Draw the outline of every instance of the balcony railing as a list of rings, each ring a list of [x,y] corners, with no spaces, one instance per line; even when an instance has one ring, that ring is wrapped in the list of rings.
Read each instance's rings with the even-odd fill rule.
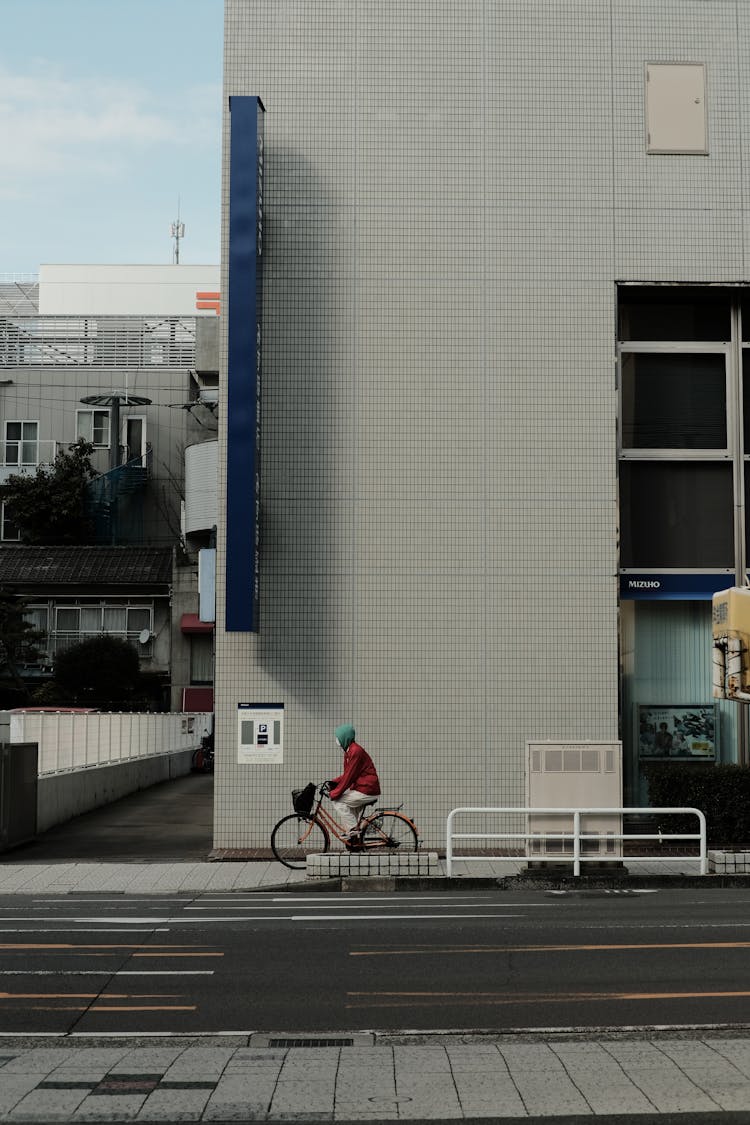
[[[140,640],[141,632],[109,632],[105,634],[76,631],[56,631],[48,632],[42,640],[38,642],[39,658],[32,664],[25,666],[29,668],[38,667],[43,669],[54,664],[55,656],[60,653],[93,637],[104,635],[114,637],[119,640],[125,640],[135,649],[142,660],[150,660],[153,656],[153,639],[152,635],[144,644]]]
[[[195,363],[195,316],[142,317],[134,316],[18,316],[0,316],[0,368],[51,366],[58,367],[92,367],[125,369],[142,368],[193,368]]]

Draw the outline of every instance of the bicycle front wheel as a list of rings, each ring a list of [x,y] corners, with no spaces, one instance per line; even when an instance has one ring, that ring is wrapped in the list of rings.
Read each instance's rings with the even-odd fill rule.
[[[324,853],[329,850],[330,840],[326,829],[311,817],[299,814],[291,814],[278,822],[272,831],[271,840],[271,848],[276,859],[287,867],[294,869],[305,869],[307,855]]]
[[[364,826],[362,838],[363,849],[408,853],[418,851],[418,837],[415,827],[408,818],[397,812],[382,812],[372,817]]]

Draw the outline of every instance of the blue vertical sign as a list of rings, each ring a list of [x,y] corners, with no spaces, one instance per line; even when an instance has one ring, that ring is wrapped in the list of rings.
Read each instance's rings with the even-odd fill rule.
[[[230,129],[228,301],[226,569],[226,631],[257,632],[259,628],[260,470],[262,303],[263,191],[264,161],[264,107],[259,97],[230,97]]]

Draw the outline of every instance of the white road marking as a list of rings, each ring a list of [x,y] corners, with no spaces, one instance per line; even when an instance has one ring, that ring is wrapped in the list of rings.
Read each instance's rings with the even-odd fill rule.
[[[167,895],[131,896],[125,892],[115,897],[100,897],[94,894],[83,897],[76,897],[70,894],[62,893],[57,897],[48,899],[44,898],[31,900],[33,904],[59,904],[62,900],[66,903],[116,903],[120,905],[138,902],[147,902],[151,904],[164,902],[173,903],[189,902],[193,900],[193,895],[179,897],[175,895]],[[11,892],[0,893],[0,897],[11,897]]]
[[[131,919],[140,923],[151,921],[155,926],[145,933],[161,933],[170,927],[156,929],[157,922],[170,922],[171,926],[203,925],[207,922],[308,921],[369,921],[379,919],[383,921],[402,920],[416,921],[420,918],[522,918],[518,913],[497,912],[485,913],[408,913],[392,915],[386,911],[391,908],[385,907],[382,912],[365,915],[358,913],[337,913],[333,915],[315,915],[311,913],[304,915],[217,915],[213,917],[201,916],[197,918],[143,918]],[[96,933],[122,933],[125,929],[129,934],[143,933],[142,929],[130,928],[130,918],[66,918],[61,920],[70,920],[75,928],[75,934]],[[39,929],[32,927],[0,930],[0,933],[14,934],[19,933],[47,934],[56,933],[71,933],[73,926],[61,926],[60,929]],[[97,930],[77,928],[83,922],[117,922],[118,928]],[[29,919],[17,919],[24,922]]]
[[[371,909],[376,905],[382,906],[385,910],[397,905],[410,909],[419,909],[423,904],[418,901],[412,903],[393,900],[382,903],[370,900],[360,903],[351,903],[347,901],[336,904],[332,903],[323,903],[312,901],[302,903],[304,909],[330,909],[334,905],[339,905],[341,909],[350,909],[354,911],[364,909]],[[462,906],[467,908],[496,905],[499,910],[508,908],[497,904],[488,903],[480,900],[475,902],[457,903],[450,901],[438,904],[446,909],[455,909]],[[272,903],[250,905],[240,908],[250,910],[255,908],[266,909],[292,910],[298,908],[300,903],[296,902],[276,905]],[[216,907],[210,905],[202,906],[187,906],[186,910],[198,911],[209,910]],[[512,903],[514,908],[527,906],[525,904]],[[545,906],[550,909],[553,904],[532,904]],[[438,908],[435,902],[430,904],[433,909]]]
[[[546,895],[560,897],[574,897],[583,894],[589,897],[609,896],[616,897],[630,897],[638,895],[642,895],[659,894],[659,888],[629,889],[631,888],[602,888],[588,894],[584,889],[580,890],[576,889],[552,889],[545,891]]]
[[[81,917],[67,916],[55,920],[62,921],[69,921],[76,925],[86,923],[101,923],[116,927],[111,932],[117,932],[124,927],[132,927],[130,932],[140,932],[132,924],[137,923],[142,928],[144,923],[152,923],[155,928],[159,924],[183,925],[213,923],[298,920],[302,917],[312,920],[328,920],[329,916],[312,914],[306,915],[219,915],[212,916],[178,916],[151,918],[140,917],[135,919],[106,917]],[[492,918],[519,917],[523,916],[515,913],[497,912],[474,914],[470,913],[438,914],[416,914],[392,915],[387,912],[392,906],[385,906],[382,913],[366,915],[341,913],[331,917],[347,920],[405,918],[413,920],[423,917],[432,918],[469,918],[473,917]],[[34,929],[33,932],[56,932],[52,930]],[[1,932],[18,932],[12,928]],[[27,918],[19,918],[18,921],[32,921]],[[60,932],[65,932],[65,927],[59,927]],[[86,932],[77,928],[75,932]],[[103,930],[94,932],[110,932]]]
[[[472,918],[483,918],[502,919],[519,917],[523,915],[509,914],[467,914],[463,913],[453,915],[439,914],[435,915],[427,914],[392,915],[388,914],[356,915],[296,915],[291,917],[290,921],[337,921],[341,920],[354,921],[378,920],[382,921],[399,920],[407,920],[411,921],[427,919],[459,918],[463,919]]]
[[[0,928],[0,933],[72,933],[72,927],[50,927],[26,926],[24,927],[14,927]],[[121,927],[76,928],[75,933],[121,933]],[[156,927],[135,927],[128,932],[135,933],[170,933],[170,926]]]
[[[436,901],[452,903],[486,903],[491,900],[490,894],[469,894],[446,892],[432,895],[417,893],[413,894],[372,892],[368,894],[324,893],[305,894],[291,892],[281,895],[268,893],[217,895],[196,894],[190,901],[192,903],[200,900],[210,905],[218,905],[225,903],[236,905],[251,903],[267,906],[271,903],[285,904],[290,906],[301,903],[346,903],[399,902],[397,903]],[[520,903],[520,905],[539,906],[550,908],[552,904],[547,902]],[[495,900],[499,903],[506,897],[497,895]]]
[[[105,976],[109,977],[120,976],[179,976],[214,975],[214,970],[197,970],[147,971],[125,970],[114,971],[102,969],[100,970],[0,970],[0,976]]]
[[[109,924],[113,927],[112,933],[123,925],[134,925],[134,932],[153,932],[154,926],[179,920],[186,921],[183,919],[162,917],[154,918],[140,917],[134,918],[98,917],[55,916],[54,921],[61,922],[71,922],[75,924],[92,923],[104,925]],[[6,921],[32,922],[34,917],[24,916],[2,919]],[[14,932],[13,928],[8,928],[0,932]],[[106,930],[92,930],[89,932],[110,932]],[[56,931],[64,931],[65,927],[56,927]],[[198,921],[198,919],[187,919],[187,921]],[[51,929],[43,932],[56,932]],[[222,920],[218,918],[213,920]]]
[[[154,970],[150,971],[130,970],[120,970],[114,975],[121,976],[182,976],[205,975],[214,975],[214,970]]]
[[[432,900],[447,902],[455,905],[456,902],[477,903],[487,903],[489,896],[483,895],[455,895],[449,892],[431,896],[418,894],[412,895],[403,894],[383,895],[374,891],[371,895],[351,895],[347,894],[327,895],[318,894],[306,896],[297,894],[293,894],[272,898],[273,902],[292,904],[302,902],[306,904],[311,902],[340,903],[360,902],[371,903],[375,900],[379,902],[387,901],[399,903],[413,901],[420,902]],[[511,905],[538,906],[550,907],[551,903],[515,903]]]

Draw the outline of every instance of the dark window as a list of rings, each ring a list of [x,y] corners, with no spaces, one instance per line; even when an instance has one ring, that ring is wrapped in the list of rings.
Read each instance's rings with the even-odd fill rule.
[[[622,462],[620,467],[621,505],[621,565],[625,568],[653,569],[664,568],[725,568],[734,565],[732,473],[732,465],[701,462],[648,461],[644,462]]]
[[[619,290],[619,339],[646,341],[729,341],[731,332],[730,297],[725,291],[704,287],[638,287],[622,286]]]
[[[750,350],[742,350],[742,377],[743,399],[743,439],[744,451],[746,455],[750,454]]]
[[[747,505],[750,504],[750,462],[744,462],[744,491],[745,513],[745,534],[746,558],[750,560],[750,517],[749,519],[750,510]]]
[[[742,329],[741,335],[743,342],[750,342],[750,291],[744,289],[741,293],[740,302]]]
[[[2,503],[0,510],[1,532],[1,537],[3,541],[19,541],[21,537],[20,533],[20,529],[14,518],[11,506],[6,503]]]
[[[723,449],[727,448],[725,357],[721,355],[623,353],[622,359],[622,448],[687,449]]]
[[[194,635],[190,637],[190,684],[213,684],[213,635]]]

